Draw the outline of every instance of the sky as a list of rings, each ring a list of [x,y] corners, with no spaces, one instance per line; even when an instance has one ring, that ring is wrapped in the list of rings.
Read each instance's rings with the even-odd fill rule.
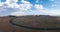
[[[32,15],[45,15],[56,16],[60,16],[60,0],[0,0],[0,16],[4,16],[11,15],[19,16]]]

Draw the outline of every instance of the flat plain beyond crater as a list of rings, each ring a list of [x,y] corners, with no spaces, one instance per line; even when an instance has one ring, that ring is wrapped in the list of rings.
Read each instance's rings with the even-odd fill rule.
[[[11,17],[8,16],[0,17],[0,32],[60,32],[60,30],[34,30],[22,27],[16,26],[17,25],[12,25],[10,22],[11,19],[14,19],[13,21],[13,23],[14,23],[25,26],[32,27],[36,27],[43,28],[41,27],[48,28],[46,27],[50,28],[48,27],[52,28],[50,27],[55,28],[60,28],[60,17],[51,16],[42,15],[38,16],[15,16],[18,18],[15,19],[13,18],[16,18],[11,16]]]

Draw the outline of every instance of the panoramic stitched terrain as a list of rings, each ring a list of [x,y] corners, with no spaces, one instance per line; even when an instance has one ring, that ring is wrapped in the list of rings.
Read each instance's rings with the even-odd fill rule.
[[[60,32],[59,30],[34,30],[22,27],[17,26],[10,23],[10,20],[13,19],[14,19],[13,22],[14,23],[25,26],[32,27],[40,27],[38,28],[45,27],[46,28],[47,27],[60,28],[60,17],[47,16],[41,15],[43,16],[20,16],[15,19],[14,20],[15,17],[8,16],[2,17],[0,17],[0,32]]]

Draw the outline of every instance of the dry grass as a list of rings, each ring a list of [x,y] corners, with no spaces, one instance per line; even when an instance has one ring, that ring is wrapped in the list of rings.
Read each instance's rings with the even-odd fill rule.
[[[0,32],[60,32],[60,30],[31,30],[31,29],[22,28],[22,27],[15,26],[9,23],[10,19],[12,19],[12,17],[0,17]],[[53,19],[53,20],[56,20],[56,21],[53,21],[53,22],[51,21],[51,22],[49,22],[49,24],[43,24],[41,23],[41,27],[43,25],[43,26],[46,26],[47,25],[48,27],[56,27],[57,26],[57,27],[60,27],[59,25],[60,25],[60,24],[58,25],[58,24],[53,24],[53,23],[59,23],[59,21],[58,20],[59,18],[53,18],[53,17],[48,18],[52,20]],[[41,18],[40,18],[41,20],[38,20],[38,21],[42,21],[42,22],[45,21],[46,19],[44,19],[44,16],[43,17],[41,16]],[[24,17],[25,19],[26,17]],[[31,17],[29,17],[31,19]],[[30,20],[28,19],[28,21]],[[34,19],[35,19],[35,16]],[[20,17],[21,18],[21,17]],[[39,18],[39,17],[38,17]],[[46,18],[46,17],[45,17]],[[43,19],[43,20],[42,20]],[[49,20],[48,20],[49,21]],[[58,21],[58,22],[57,21]],[[31,22],[30,23],[31,23]]]

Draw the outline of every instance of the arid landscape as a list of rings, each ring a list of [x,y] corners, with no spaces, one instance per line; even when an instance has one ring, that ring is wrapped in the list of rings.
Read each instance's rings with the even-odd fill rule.
[[[52,16],[45,15],[41,15],[39,16],[17,16],[19,17],[15,16],[8,16],[0,17],[0,32],[60,32],[60,30],[35,30],[22,27],[17,26],[10,23],[10,20],[13,19],[14,19],[13,22],[14,23],[21,25],[28,26],[29,27],[33,27],[46,28],[60,28],[60,17]],[[13,18],[18,17],[15,19]]]

